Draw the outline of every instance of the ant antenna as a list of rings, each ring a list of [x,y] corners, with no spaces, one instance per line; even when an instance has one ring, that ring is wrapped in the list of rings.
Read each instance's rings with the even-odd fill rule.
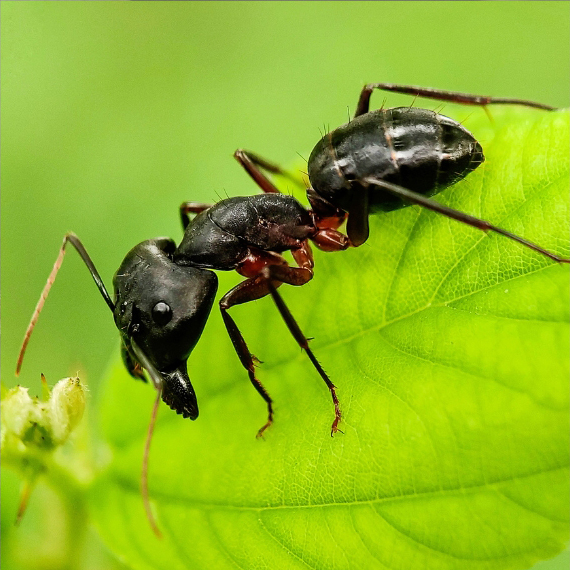
[[[88,268],[101,294],[112,312],[114,312],[115,306],[111,299],[99,274],[92,261],[78,237],[72,233],[67,233],[64,237],[58,256],[42,292],[24,336],[17,362],[16,371],[16,376],[19,375],[26,349],[32,333],[57,274],[62,264],[65,253],[65,247],[69,241],[75,248]]]
[[[150,422],[148,427],[147,436],[145,443],[141,474],[141,493],[147,518],[154,533],[160,540],[163,536],[157,524],[151,509],[148,488],[148,468],[150,452],[150,448],[158,411],[158,407],[160,403],[162,392],[162,387],[159,386],[153,407]]]
[[[141,477],[141,493],[145,511],[150,525],[153,531],[158,538],[162,538],[162,534],[157,524],[151,509],[148,488],[148,467],[151,443],[157,416],[158,408],[162,394],[163,380],[155,366],[150,361],[146,355],[135,341],[131,338],[131,346],[135,355],[141,364],[148,372],[150,376],[157,393],[150,420],[144,450]]]
[[[78,237],[72,233],[67,233],[64,237],[59,253],[39,299],[25,334],[18,358],[16,370],[17,376],[20,372],[25,352],[33,330],[58,272],[62,265],[65,253],[65,249],[68,242],[75,247],[92,276],[100,292],[110,309],[114,312],[115,307],[95,266]],[[162,536],[157,526],[150,507],[148,492],[148,461],[151,441],[162,391],[162,385],[163,381],[158,371],[135,341],[131,339],[131,345],[138,360],[147,371],[157,391],[157,395],[149,426],[143,459],[141,490],[146,513],[153,531],[158,537]],[[18,514],[17,523],[21,519],[27,504],[32,485],[28,484],[24,489]]]

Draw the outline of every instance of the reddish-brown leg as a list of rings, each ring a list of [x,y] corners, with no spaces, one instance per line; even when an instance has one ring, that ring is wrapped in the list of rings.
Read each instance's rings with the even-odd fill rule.
[[[269,291],[273,298],[281,315],[294,338],[301,348],[305,351],[321,377],[325,382],[331,394],[335,409],[335,417],[331,429],[331,435],[339,431],[338,424],[341,419],[341,414],[339,402],[336,392],[336,388],[322,367],[309,347],[308,340],[301,330],[298,324],[282,298],[274,284],[276,282],[294,285],[303,285],[312,278],[314,262],[309,243],[305,241],[302,247],[292,251],[293,257],[300,267],[296,268],[283,265],[267,265],[262,269],[262,274],[265,278]]]
[[[405,85],[385,83],[373,83],[365,86],[361,92],[356,111],[354,116],[356,117],[369,112],[369,103],[372,92],[375,89],[399,93],[468,105],[485,106],[489,104],[514,104],[546,110],[554,110],[557,108],[543,104],[526,100],[507,98],[501,98],[475,95],[471,94]]]
[[[250,251],[250,255],[244,260],[238,269],[239,273],[251,278],[239,284],[224,296],[220,302],[222,316],[232,343],[242,364],[247,371],[252,383],[268,405],[268,420],[258,433],[259,438],[273,421],[272,399],[255,375],[255,361],[259,361],[250,352],[244,339],[235,322],[229,314],[228,309],[235,305],[245,303],[271,294],[285,322],[296,341],[307,353],[311,361],[329,388],[335,408],[335,418],[331,430],[331,435],[338,431],[341,414],[335,387],[308,346],[308,342],[285,303],[277,291],[277,287],[284,283],[299,286],[308,282],[313,276],[313,258],[309,243],[305,241],[299,249],[291,251],[299,267],[289,267],[281,256],[272,252]]]
[[[280,313],[291,333],[299,345],[306,353],[321,377],[325,382],[331,394],[335,410],[335,418],[331,427],[331,436],[339,430],[338,425],[342,416],[338,398],[336,392],[336,388],[322,367],[309,347],[308,340],[305,336],[282,298],[273,283],[276,278],[279,281],[296,285],[303,284],[299,282],[300,273],[304,269],[279,266],[267,266],[263,269],[262,274],[265,278],[271,295]],[[310,272],[312,278],[312,270],[305,269],[306,275]]]
[[[292,251],[292,255],[294,259],[300,268],[310,269],[311,271],[314,266],[314,260],[312,251],[308,240],[305,240],[300,248]],[[311,275],[307,281],[312,278],[312,270]]]
[[[319,195],[316,192],[313,188],[307,188],[307,198],[311,206],[311,213],[313,217],[314,225],[319,229],[329,228],[338,229],[346,219],[347,213],[343,210],[334,206],[329,202]]]
[[[247,345],[233,318],[229,315],[228,310],[230,307],[266,296],[270,292],[264,279],[260,277],[256,277],[242,282],[232,289],[221,299],[219,304],[223,320],[233,345],[242,365],[247,371],[251,382],[255,388],[267,404],[268,414],[267,422],[261,427],[256,436],[261,437],[263,433],[273,422],[273,413],[272,400],[265,388],[257,378],[255,374],[255,363],[259,361],[249,350]]]
[[[345,250],[350,246],[350,242],[347,236],[336,230],[331,228],[325,228],[318,231],[315,235],[310,238],[320,250],[327,252],[332,252]]]
[[[261,189],[264,193],[280,193],[279,189],[263,174],[262,169],[272,173],[280,175],[288,178],[298,185],[298,181],[287,172],[282,169],[277,165],[268,161],[249,151],[239,149],[235,151],[234,156],[250,176]]]

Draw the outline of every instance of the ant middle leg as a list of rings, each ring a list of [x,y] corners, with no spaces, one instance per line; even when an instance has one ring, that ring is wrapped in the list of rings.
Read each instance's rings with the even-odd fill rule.
[[[443,101],[448,101],[461,104],[470,105],[485,106],[489,104],[512,104],[547,110],[554,110],[557,108],[537,102],[512,98],[502,98],[476,95],[465,93],[448,91],[430,88],[425,88],[414,86],[386,83],[373,83],[367,85],[362,89],[355,114],[355,117],[369,112],[369,102],[373,90],[376,89],[411,95]]]
[[[261,189],[264,193],[280,193],[280,191],[265,175],[262,171],[263,170],[282,176],[289,178],[297,185],[299,183],[292,176],[277,165],[260,157],[252,152],[239,149],[233,155],[236,159]]]

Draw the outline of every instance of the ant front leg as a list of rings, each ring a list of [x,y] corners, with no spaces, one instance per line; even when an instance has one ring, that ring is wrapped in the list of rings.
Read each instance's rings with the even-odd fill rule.
[[[267,404],[268,416],[267,422],[260,428],[257,434],[258,438],[262,436],[264,431],[273,423],[273,413],[272,400],[265,388],[255,375],[255,364],[261,362],[250,351],[240,331],[232,317],[228,314],[228,309],[235,305],[243,303],[266,296],[269,292],[268,288],[261,278],[254,278],[241,283],[232,289],[220,300],[219,304],[223,320],[233,345],[242,365],[247,371],[251,382],[255,388]]]
[[[196,202],[183,202],[180,207],[180,211],[182,226],[185,231],[190,222],[190,219],[188,215],[190,213],[198,214],[212,207],[212,204],[208,204]]]
[[[308,340],[303,334],[293,316],[277,291],[277,287],[284,283],[299,286],[308,282],[313,276],[313,259],[309,244],[305,241],[299,249],[292,251],[293,257],[301,267],[289,267],[281,256],[267,252],[252,252],[242,265],[238,271],[243,274],[258,272],[257,275],[239,284],[227,293],[220,301],[220,307],[226,328],[242,364],[247,370],[252,384],[268,404],[268,420],[258,433],[258,438],[273,423],[272,400],[259,380],[255,377],[255,358],[250,352],[235,322],[229,314],[228,309],[233,306],[261,298],[268,294],[272,296],[287,326],[297,342],[307,353],[311,361],[329,388],[335,408],[335,418],[331,430],[331,435],[338,431],[341,414],[335,387],[308,346]]]
[[[267,391],[255,374],[255,364],[260,362],[258,358],[251,354],[243,336],[234,320],[229,314],[228,310],[233,306],[262,298],[269,294],[269,290],[262,277],[258,275],[261,268],[268,263],[274,263],[285,264],[286,262],[280,255],[269,252],[256,251],[249,254],[238,269],[239,273],[250,278],[236,286],[223,296],[219,303],[223,320],[235,350],[242,365],[247,370],[250,381],[267,404],[268,414],[267,422],[259,430],[256,437],[261,437],[266,429],[273,423],[273,413],[272,400]]]
[[[443,90],[398,84],[382,83],[373,83],[367,85],[362,89],[355,114],[356,117],[369,112],[369,103],[372,92],[375,89],[411,95],[443,101],[447,101],[467,105],[485,106],[489,104],[512,104],[547,110],[554,110],[557,108],[547,105],[531,101],[511,98],[501,98],[486,96],[482,96],[465,93],[448,91]]]
[[[309,347],[307,338],[304,334],[281,296],[278,292],[275,283],[285,283],[297,286],[307,283],[313,276],[313,269],[314,264],[313,257],[308,241],[304,241],[300,249],[292,250],[292,254],[299,267],[290,267],[286,265],[267,265],[262,269],[261,274],[265,279],[270,293],[287,327],[298,344],[306,353],[317,371],[326,384],[331,394],[335,410],[335,418],[331,427],[331,436],[339,430],[338,425],[342,416],[339,402],[336,392],[336,388],[322,367]]]
[[[336,392],[336,388],[309,347],[307,337],[304,335],[299,326],[274,284],[275,280],[295,285],[302,285],[300,272],[305,268],[294,268],[283,266],[266,266],[262,271],[262,275],[265,279],[269,291],[282,317],[294,338],[300,347],[304,350],[319,374],[326,384],[331,394],[335,410],[335,418],[331,427],[331,437],[339,430],[338,425],[342,417],[339,401]],[[312,271],[305,269],[306,272],[310,271],[310,276],[305,282],[309,280],[312,275]]]
[[[296,180],[288,173],[275,164],[268,161],[251,152],[241,149],[237,149],[233,155],[236,159],[261,189],[264,193],[280,193],[279,189],[264,175],[261,169],[265,170],[269,172],[289,178],[297,185],[298,181]]]

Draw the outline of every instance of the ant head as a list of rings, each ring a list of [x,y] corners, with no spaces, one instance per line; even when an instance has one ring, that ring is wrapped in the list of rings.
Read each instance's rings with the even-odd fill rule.
[[[128,253],[114,277],[115,301],[114,320],[122,336],[127,356],[126,363],[130,373],[136,377],[140,377],[140,365],[147,369],[154,368],[160,376],[163,400],[178,413],[195,420],[198,415],[196,397],[187,374],[186,361],[200,337],[210,312],[217,288],[217,277],[213,272],[202,269],[177,265],[170,258],[176,246],[171,239],[159,238],[140,243]],[[150,366],[141,361],[145,358],[149,360]]]

